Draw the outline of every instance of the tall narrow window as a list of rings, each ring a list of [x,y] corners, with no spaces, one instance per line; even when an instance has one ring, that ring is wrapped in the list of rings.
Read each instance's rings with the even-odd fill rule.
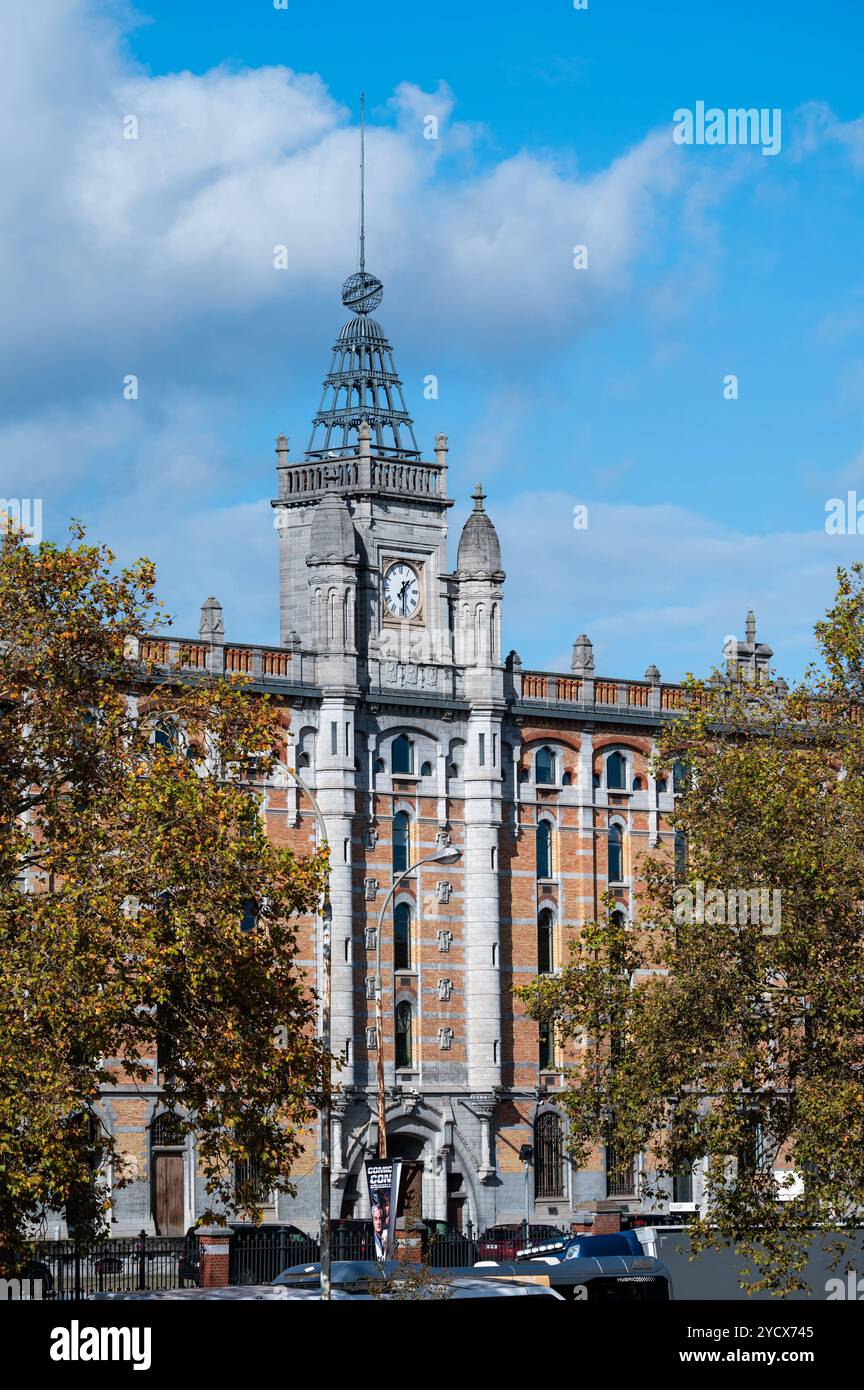
[[[410,1003],[403,1001],[397,1005],[395,1017],[395,1062],[396,1068],[409,1068],[412,1064],[412,1009]]]
[[[554,785],[556,780],[555,756],[551,749],[544,747],[537,751],[535,762],[535,779],[538,784]]]
[[[606,1186],[607,1198],[634,1196],[636,1188],[635,1156],[620,1155],[611,1140],[606,1144]]]
[[[608,756],[606,768],[607,772],[607,788],[615,790],[626,790],[626,758],[619,752],[614,752]]]
[[[620,826],[612,825],[609,830],[608,853],[608,878],[610,882],[621,882],[623,878],[623,834]]]
[[[394,910],[394,970],[406,970],[411,968],[411,910],[409,904],[401,901]]]
[[[409,818],[406,812],[400,811],[393,817],[393,873],[399,873],[405,871],[409,866]]]
[[[485,734],[481,732],[479,735],[479,766],[485,766]]]
[[[240,923],[240,930],[246,932],[254,931],[257,925],[258,919],[258,906],[255,900],[249,899],[244,904],[244,911]]]
[[[536,834],[536,850],[537,878],[542,879],[548,879],[552,877],[552,827],[549,821],[544,820],[537,823]]]
[[[331,754],[335,756],[338,752],[338,726],[337,722],[331,722]]]
[[[410,739],[404,735],[400,735],[393,741],[392,750],[392,774],[412,775],[414,767],[414,748]]]
[[[538,973],[543,974],[553,973],[553,929],[554,923],[552,910],[544,909],[540,913],[538,919]]]
[[[689,770],[686,763],[681,760],[676,760],[673,766],[673,790],[675,794],[680,794],[686,791],[689,780]]]
[[[539,1049],[538,1064],[541,1071],[552,1070],[554,1063],[553,1037],[551,1026],[542,1023],[539,1027],[539,1035],[538,1039]]]
[[[673,1175],[672,1201],[676,1203],[693,1203],[693,1178],[692,1169]]]
[[[676,830],[674,838],[674,853],[675,877],[677,881],[683,881],[687,875],[687,840],[685,834]]]
[[[563,1196],[564,1190],[563,1126],[559,1116],[550,1111],[539,1116],[534,1127],[535,1169],[535,1195],[539,1198]]]

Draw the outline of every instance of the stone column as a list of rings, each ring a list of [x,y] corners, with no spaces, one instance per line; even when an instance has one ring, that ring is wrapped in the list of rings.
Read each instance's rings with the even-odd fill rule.
[[[469,718],[464,783],[465,839],[464,866],[464,920],[468,1030],[468,1081],[472,1090],[487,1091],[501,1084],[501,1027],[500,934],[498,862],[501,809],[501,782],[497,767],[492,764],[493,732],[500,738],[500,720],[478,711]]]

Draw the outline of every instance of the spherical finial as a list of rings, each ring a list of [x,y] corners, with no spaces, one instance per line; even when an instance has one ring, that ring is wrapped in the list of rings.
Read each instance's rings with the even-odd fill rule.
[[[383,296],[383,286],[379,279],[364,271],[350,275],[344,284],[342,291],[342,303],[357,314],[367,314],[379,306]]]

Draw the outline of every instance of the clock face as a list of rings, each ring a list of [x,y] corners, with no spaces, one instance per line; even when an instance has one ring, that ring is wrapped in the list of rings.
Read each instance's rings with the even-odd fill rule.
[[[396,562],[389,567],[384,577],[384,599],[388,611],[395,616],[403,618],[410,618],[416,613],[420,602],[420,589],[418,575],[411,566],[404,562]]]

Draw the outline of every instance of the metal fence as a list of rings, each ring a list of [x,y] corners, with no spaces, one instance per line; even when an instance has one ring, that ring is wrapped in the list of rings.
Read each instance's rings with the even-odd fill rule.
[[[185,1237],[148,1236],[143,1230],[137,1237],[126,1239],[110,1239],[84,1249],[71,1240],[38,1241],[21,1270],[28,1279],[41,1280],[43,1298],[78,1299],[95,1292],[173,1289],[196,1281],[189,1268],[189,1248]]]
[[[169,1290],[197,1284],[200,1270],[199,1242],[195,1235],[177,1237],[151,1236],[142,1231],[136,1238],[106,1240],[84,1250],[72,1240],[38,1241],[19,1271],[25,1279],[41,1281],[41,1297],[51,1299],[79,1299],[96,1292],[147,1290]],[[229,1279],[231,1284],[267,1284],[289,1267],[315,1263],[320,1259],[320,1242],[312,1235],[303,1237],[282,1227],[263,1228],[230,1232]],[[468,1268],[480,1260],[510,1261],[527,1245],[543,1238],[551,1228],[530,1227],[525,1222],[510,1227],[498,1226],[479,1235],[469,1225],[467,1234],[423,1232],[419,1254],[424,1263],[441,1268]],[[334,1261],[375,1260],[373,1235],[337,1228],[331,1236],[331,1257]]]

